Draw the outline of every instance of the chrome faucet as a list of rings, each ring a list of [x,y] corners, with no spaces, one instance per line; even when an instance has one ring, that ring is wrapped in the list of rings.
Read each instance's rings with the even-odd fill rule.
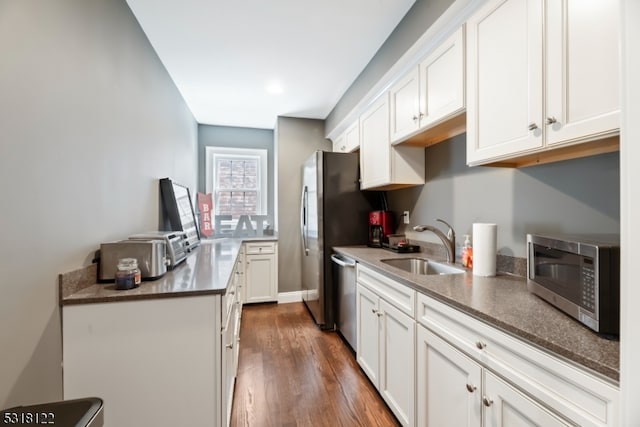
[[[422,232],[427,230],[432,232],[438,236],[444,245],[447,252],[447,262],[455,263],[455,233],[451,225],[441,219],[435,219],[438,221],[443,223],[448,226],[448,230],[446,235],[439,229],[429,225],[418,225],[413,227],[413,230],[417,231]]]

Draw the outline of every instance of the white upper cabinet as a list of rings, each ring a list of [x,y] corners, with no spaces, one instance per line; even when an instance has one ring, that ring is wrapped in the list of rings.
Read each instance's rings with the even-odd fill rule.
[[[590,141],[617,134],[619,130],[619,54],[618,19],[619,7],[616,1],[587,2],[576,0],[553,1],[533,0],[490,0],[467,21],[467,162],[471,165],[500,161],[547,149],[562,144]]]
[[[390,149],[389,138],[389,109],[388,96],[383,95],[380,99],[371,106],[368,110],[364,112],[360,118],[360,125],[361,147],[360,151],[361,161],[361,188],[365,189],[382,185],[387,184],[391,175]]]
[[[359,122],[356,120],[352,125],[348,127],[344,134],[345,138],[346,152],[352,152],[360,148],[360,135]]]
[[[360,117],[360,151],[361,189],[393,189],[424,184],[424,167],[425,153],[423,147],[400,146],[391,146],[390,139],[389,91],[375,101]]]
[[[419,98],[420,112],[419,119],[421,128],[423,129],[463,112],[465,108],[465,70],[464,27],[461,27],[422,62],[419,66],[420,93]]]
[[[468,69],[467,118],[467,163],[472,164],[543,146],[542,135],[540,128],[529,130],[529,126],[540,122],[542,115],[542,64],[541,60],[542,40],[542,3],[538,0],[491,0],[467,21],[467,65]]]
[[[419,130],[420,124],[419,118],[420,114],[419,97],[419,78],[420,76],[418,66],[393,85],[390,89],[390,138],[392,142],[400,141],[407,136],[414,133]]]
[[[392,144],[399,143],[440,123],[458,115],[463,112],[465,107],[464,81],[464,27],[461,27],[418,65],[393,85],[390,89],[390,135]],[[429,135],[422,139],[429,139]]]
[[[341,134],[333,141],[333,152],[351,152],[355,151],[359,148],[360,144],[359,133],[359,123],[357,120],[351,125]]]
[[[333,140],[332,145],[332,151],[335,152],[346,152],[345,135],[343,132],[342,134]]]
[[[599,137],[618,132],[620,125],[620,61],[619,42],[620,14],[618,1],[614,0],[602,1],[558,0],[546,2],[547,16],[546,26],[547,30],[546,55],[547,64],[546,85],[546,111],[544,123],[547,130],[546,139],[548,145],[581,139],[585,136]]]

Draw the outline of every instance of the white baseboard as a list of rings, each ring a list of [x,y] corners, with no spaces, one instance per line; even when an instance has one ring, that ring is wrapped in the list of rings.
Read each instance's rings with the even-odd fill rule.
[[[302,291],[294,291],[290,292],[278,293],[278,304],[290,303],[297,302],[301,302],[302,300]]]

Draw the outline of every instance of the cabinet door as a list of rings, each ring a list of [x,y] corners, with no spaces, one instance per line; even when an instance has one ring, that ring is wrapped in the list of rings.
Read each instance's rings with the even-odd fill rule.
[[[457,31],[422,62],[419,66],[419,80],[420,128],[425,128],[455,115],[465,108],[464,82],[464,26]]]
[[[549,427],[560,426],[569,426],[571,425],[550,412],[494,375],[490,372],[485,370],[484,375],[484,383],[485,389],[483,398],[484,412],[484,427],[539,426]]]
[[[419,326],[417,333],[417,426],[449,426],[453,427],[480,426],[482,421],[481,393],[482,369],[478,364],[430,331],[423,326]]]
[[[420,112],[419,105],[419,81],[420,77],[417,66],[390,88],[390,138],[391,142],[396,142],[413,133],[419,129],[419,116]]]
[[[277,301],[277,280],[276,259],[274,254],[265,254],[263,255],[246,255],[246,275],[245,273],[246,283],[245,287],[246,303]]]
[[[346,152],[352,152],[359,148],[360,144],[360,134],[359,123],[356,119],[356,122],[349,126],[345,132],[344,136],[345,140]]]
[[[391,175],[390,150],[389,129],[389,112],[388,93],[379,98],[360,118],[360,137],[361,145],[360,149],[361,161],[361,188],[364,189],[384,185],[389,183]]]
[[[332,151],[335,152],[346,152],[347,150],[345,136],[344,132],[334,140],[332,146]]]
[[[357,346],[356,344],[357,361],[365,373],[377,388],[379,384],[379,361],[380,323],[378,319],[380,313],[378,303],[379,299],[377,295],[368,289],[358,283],[356,296],[357,298]]]
[[[546,113],[545,124],[547,145],[587,138],[593,138],[611,133],[617,133],[620,126],[619,114],[620,110],[620,53],[619,1],[600,1],[586,2],[578,0],[547,1],[547,18],[546,57],[547,61],[546,94]]]
[[[542,110],[543,76],[542,45],[543,13],[542,0],[491,0],[467,21],[467,155],[467,164],[477,164],[527,150],[542,147]]]
[[[414,320],[384,300],[380,299],[379,306],[381,327],[380,348],[380,368],[379,391],[402,425],[407,426],[415,426],[415,331],[416,325]]]
[[[225,326],[222,332],[222,406],[223,410],[222,415],[221,425],[228,426],[230,421],[236,373],[236,340],[235,336],[237,317],[237,304],[234,303],[228,315]]]

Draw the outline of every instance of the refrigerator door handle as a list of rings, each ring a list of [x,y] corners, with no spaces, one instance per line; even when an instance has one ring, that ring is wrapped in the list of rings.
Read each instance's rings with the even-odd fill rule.
[[[302,244],[305,256],[309,254],[309,250],[307,246],[306,225],[307,227],[308,195],[308,187],[304,186],[301,197],[301,211],[300,228],[301,232]]]

